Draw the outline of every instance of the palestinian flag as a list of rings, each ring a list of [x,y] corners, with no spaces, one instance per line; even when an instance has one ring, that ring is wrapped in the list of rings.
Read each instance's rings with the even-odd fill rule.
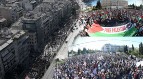
[[[93,23],[89,29],[88,28],[88,33],[93,33],[98,32],[103,30],[103,28],[98,24]]]
[[[91,26],[92,27],[86,26],[89,27],[86,31],[90,37],[120,37],[129,36],[133,36],[135,34],[136,30],[137,29],[133,26],[128,26],[132,24],[127,24],[119,26],[111,27],[103,27],[100,25],[95,21],[94,22]]]

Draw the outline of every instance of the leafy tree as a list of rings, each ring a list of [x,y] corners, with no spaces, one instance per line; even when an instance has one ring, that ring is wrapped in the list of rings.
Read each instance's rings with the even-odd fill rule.
[[[133,49],[135,50],[130,50],[130,54],[133,55],[138,56],[139,54],[139,53],[138,49]]]
[[[86,54],[86,50],[87,52],[86,48],[83,48],[82,54]]]
[[[102,9],[101,3],[100,0],[98,0],[97,3],[96,8],[98,9]]]
[[[143,46],[142,41],[139,45],[139,54],[143,55]]]
[[[92,10],[97,10],[96,7],[97,6],[93,6]]]
[[[139,6],[141,10],[142,8],[143,10],[143,5],[142,4]]]
[[[128,46],[126,44],[124,47],[124,51],[127,55],[128,53]]]
[[[80,50],[82,49],[78,49],[78,55],[80,55],[82,51]]]
[[[132,49],[134,52],[134,47],[132,43]]]
[[[136,6],[133,4],[132,3],[132,7],[134,10]]]

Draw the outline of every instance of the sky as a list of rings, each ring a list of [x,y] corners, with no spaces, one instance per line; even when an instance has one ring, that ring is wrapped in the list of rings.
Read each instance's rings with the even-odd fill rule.
[[[128,0],[128,3],[129,5],[134,3],[135,4],[138,6],[143,3],[142,0]],[[96,5],[96,4],[98,0],[96,0],[91,3],[92,5]]]
[[[128,0],[128,4],[133,4],[133,3],[137,5],[138,6],[142,4],[143,2],[142,3],[143,0]]]
[[[69,46],[69,51],[72,50],[76,51],[79,49],[77,48],[83,49],[84,47],[88,49],[94,49],[101,50],[101,48],[102,48],[104,44],[110,44],[108,43],[115,45],[128,45],[130,48],[132,45],[133,44],[135,48],[138,48],[139,47],[139,43],[143,42],[143,37],[97,37],[99,38],[92,37],[88,38],[90,37],[81,37],[83,38],[80,37],[78,38],[77,38],[73,44],[74,45]]]

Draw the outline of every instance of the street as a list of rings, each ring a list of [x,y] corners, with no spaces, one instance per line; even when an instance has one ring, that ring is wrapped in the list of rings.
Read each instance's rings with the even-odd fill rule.
[[[81,25],[79,24],[79,20],[77,20],[76,25],[77,29],[74,29],[72,33],[71,31],[70,33],[67,37],[63,45],[62,45],[60,49],[57,53],[57,54],[54,59],[51,63],[51,64],[48,69],[45,73],[43,77],[41,78],[44,79],[52,79],[53,76],[56,63],[55,59],[57,58],[61,59],[58,57],[62,56],[62,58],[68,58],[68,54],[69,46],[70,48],[72,44],[75,39],[79,34],[80,31],[83,30],[83,25]],[[79,5],[81,8],[82,9],[86,7],[86,5],[80,0],[77,1]],[[83,14],[79,14],[80,16]]]
[[[53,74],[54,70],[54,65],[55,67],[56,63],[55,59],[60,56],[63,56],[64,58],[68,58],[68,47],[71,46],[75,38],[78,34],[80,30],[81,30],[79,26],[76,26],[79,28],[77,29],[72,32],[70,32],[70,33],[66,40],[67,42],[68,43],[64,43],[61,48],[58,52],[51,64],[48,69],[45,73],[45,74],[42,79],[52,79]],[[78,21],[76,25],[80,25],[78,23]]]

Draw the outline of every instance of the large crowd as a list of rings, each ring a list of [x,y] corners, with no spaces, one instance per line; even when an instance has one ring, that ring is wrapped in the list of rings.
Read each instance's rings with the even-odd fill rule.
[[[53,79],[143,79],[143,66],[136,66],[136,62],[141,61],[143,60],[139,58],[128,57],[130,56],[124,55],[109,54],[101,53],[94,53],[96,54],[91,54],[81,55],[70,58],[64,60],[64,63],[58,64],[56,65],[55,72],[53,76]]]
[[[123,25],[129,23],[132,25],[134,25],[137,29],[136,36],[142,36],[143,34],[143,11],[130,9],[112,9],[108,10],[98,10],[90,12],[85,13],[87,14],[82,15],[80,19],[81,19],[81,23],[85,23],[85,25],[89,25],[88,24],[90,25],[96,20],[97,23],[104,27],[111,27]]]

